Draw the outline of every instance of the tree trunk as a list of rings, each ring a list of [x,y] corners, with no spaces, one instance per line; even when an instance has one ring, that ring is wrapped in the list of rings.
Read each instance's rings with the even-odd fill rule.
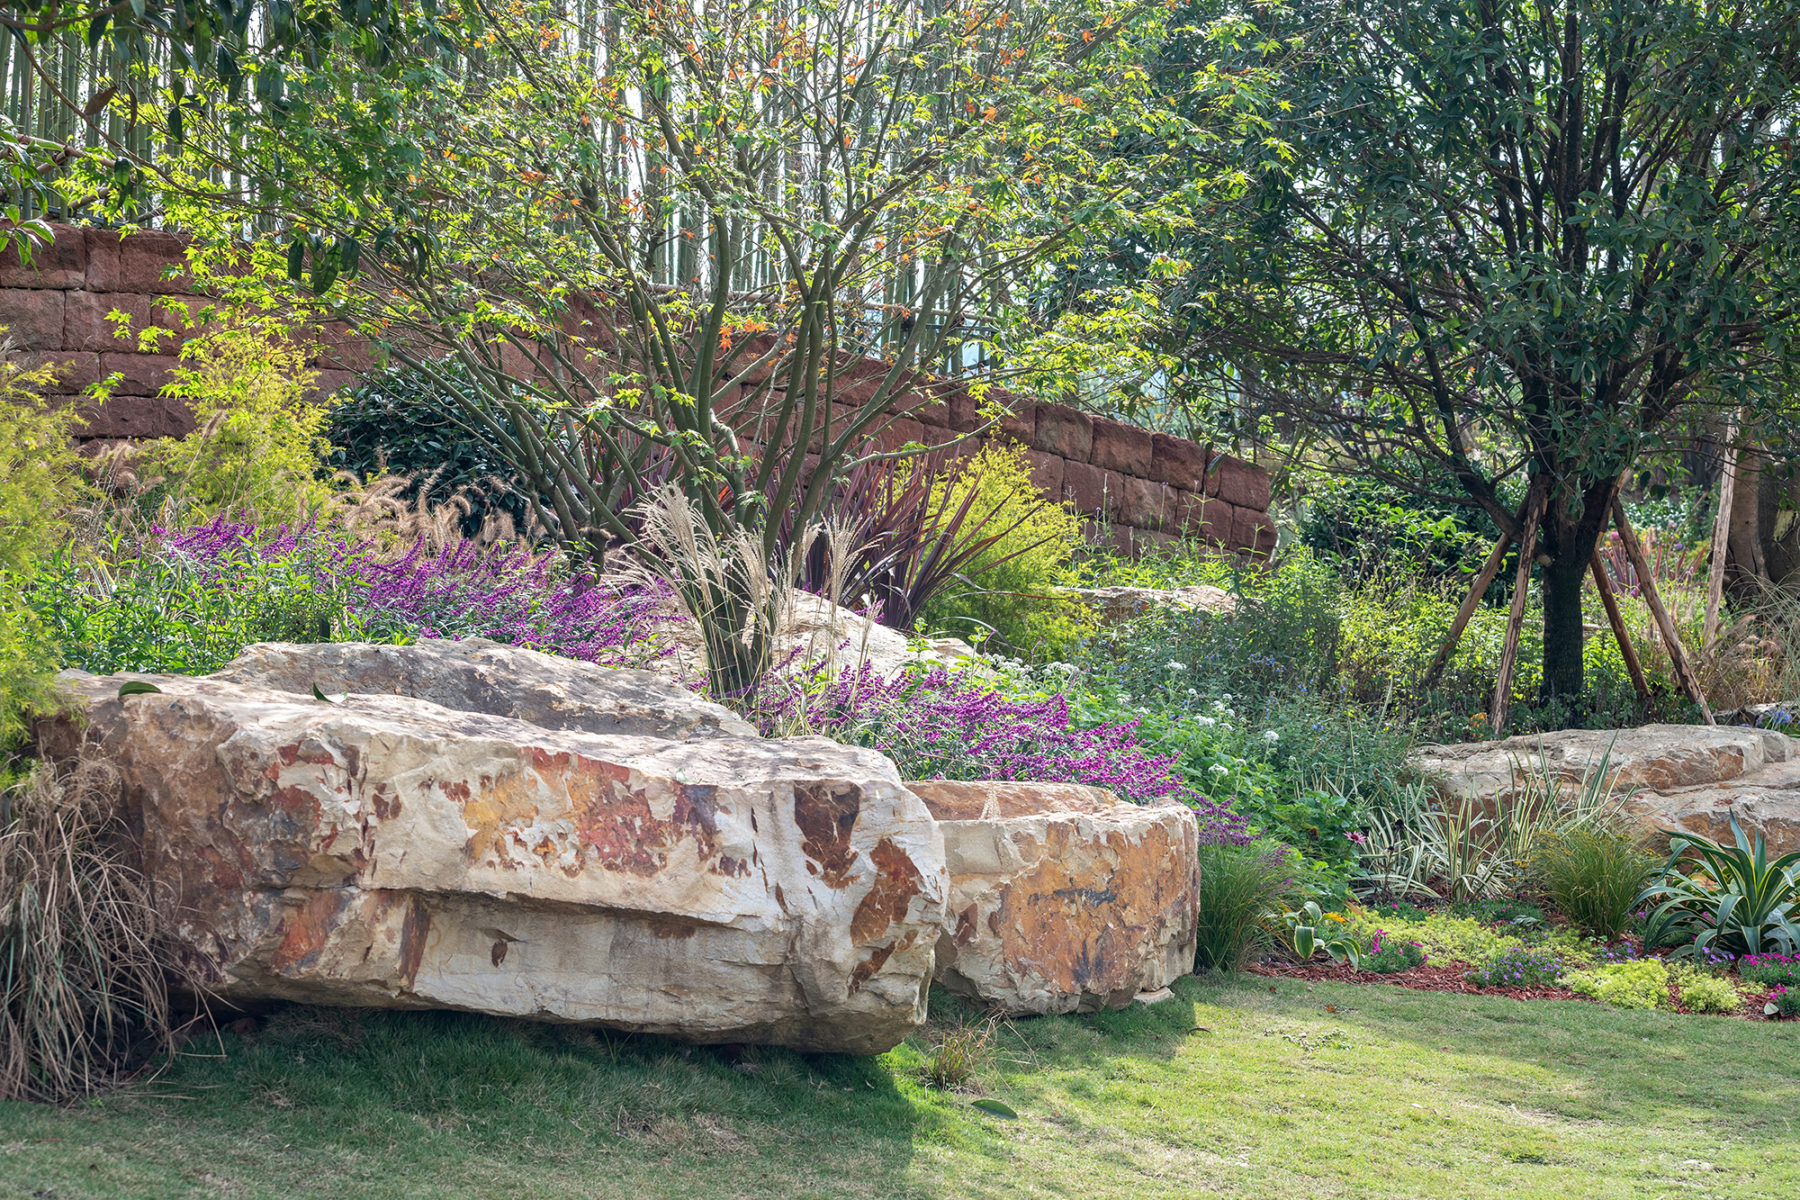
[[[1584,692],[1583,655],[1583,589],[1592,549],[1591,545],[1585,556],[1577,561],[1572,546],[1545,567],[1542,574],[1543,608],[1543,698],[1560,697],[1577,700]]]

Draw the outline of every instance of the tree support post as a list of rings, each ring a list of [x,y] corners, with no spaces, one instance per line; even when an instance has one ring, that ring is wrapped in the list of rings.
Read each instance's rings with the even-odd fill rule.
[[[1504,727],[1510,711],[1510,694],[1525,611],[1531,571],[1536,550],[1538,526],[1546,492],[1545,476],[1539,476],[1533,483],[1526,500],[1514,589],[1498,675],[1489,710],[1489,729],[1497,736]]]
[[[1708,587],[1702,638],[1702,653],[1710,653],[1716,644],[1719,634],[1719,618],[1735,496],[1738,458],[1735,442],[1735,416],[1727,417],[1718,505],[1711,542]]]
[[[1641,702],[1648,704],[1650,691],[1642,666],[1631,640],[1620,609],[1597,550],[1590,558],[1590,567],[1595,584],[1635,690]]]
[[[1683,649],[1677,628],[1657,592],[1652,574],[1641,545],[1626,516],[1622,498],[1615,496],[1613,503],[1614,522],[1620,534],[1622,544],[1638,578],[1640,588],[1670,655],[1677,677],[1690,700],[1699,706],[1708,725],[1717,725],[1693,669]]]
[[[1461,636],[1502,564],[1505,553],[1511,542],[1511,537],[1503,530],[1457,613],[1449,630],[1418,685],[1421,691],[1431,686],[1447,665],[1459,643]]]

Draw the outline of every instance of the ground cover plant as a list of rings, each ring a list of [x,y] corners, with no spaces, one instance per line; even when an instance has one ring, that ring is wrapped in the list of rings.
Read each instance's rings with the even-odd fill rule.
[[[1279,1200],[1322,1195],[1631,1198],[1692,1192],[1748,1200],[1800,1190],[1800,1141],[1786,1119],[1800,1099],[1790,1057],[1800,1026],[1680,1018],[1672,1013],[1244,977],[1181,980],[1170,1003],[1116,1013],[1035,1019],[999,1026],[968,1091],[937,1089],[919,1077],[939,1036],[967,1019],[951,1002],[933,1002],[939,1023],[882,1058],[865,1060],[703,1047],[460,1015],[285,1009],[193,1050],[155,1084],[70,1109],[0,1104],[0,1191],[97,1200],[125,1197],[414,1197],[425,1179],[435,1197],[753,1197],[1013,1197],[1021,1194]],[[971,1107],[980,1096],[1001,1100],[1019,1117],[1001,1120]],[[1379,1143],[1380,1155],[1344,1150]]]

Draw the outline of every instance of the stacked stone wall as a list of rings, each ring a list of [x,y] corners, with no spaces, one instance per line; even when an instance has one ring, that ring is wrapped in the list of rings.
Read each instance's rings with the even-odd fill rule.
[[[111,399],[86,411],[85,438],[134,439],[182,435],[193,428],[193,416],[181,401],[161,394],[175,366],[184,322],[168,306],[176,299],[191,312],[205,305],[181,270],[184,248],[179,238],[155,230],[123,236],[112,230],[58,226],[55,239],[22,265],[14,250],[0,253],[0,324],[29,361],[60,365],[55,391],[76,400],[93,383],[118,375]],[[1120,550],[1133,553],[1187,535],[1230,550],[1266,556],[1275,545],[1268,472],[1254,464],[1190,441],[1057,405],[1003,395],[1011,414],[994,430],[970,440],[998,437],[1022,444],[1031,457],[1033,480],[1046,495],[1067,499],[1088,518],[1090,537],[1110,537]],[[947,381],[932,379],[897,397],[894,410],[904,412],[885,436],[890,443],[946,444],[983,427],[976,398]],[[374,362],[368,347],[344,335],[321,346],[314,362],[320,391],[330,392],[354,383]],[[170,334],[151,346],[115,336],[112,312],[129,314],[132,332],[161,328]],[[854,379],[838,403],[852,406],[857,383]]]

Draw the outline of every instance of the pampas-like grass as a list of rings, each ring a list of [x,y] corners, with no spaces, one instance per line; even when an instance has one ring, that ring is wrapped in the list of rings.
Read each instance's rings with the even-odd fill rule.
[[[0,795],[0,1099],[66,1102],[107,1089],[173,1044],[170,985],[184,976],[158,934],[151,884],[131,863],[129,836],[121,814],[118,776],[105,762],[86,757],[62,772],[43,764]]]

